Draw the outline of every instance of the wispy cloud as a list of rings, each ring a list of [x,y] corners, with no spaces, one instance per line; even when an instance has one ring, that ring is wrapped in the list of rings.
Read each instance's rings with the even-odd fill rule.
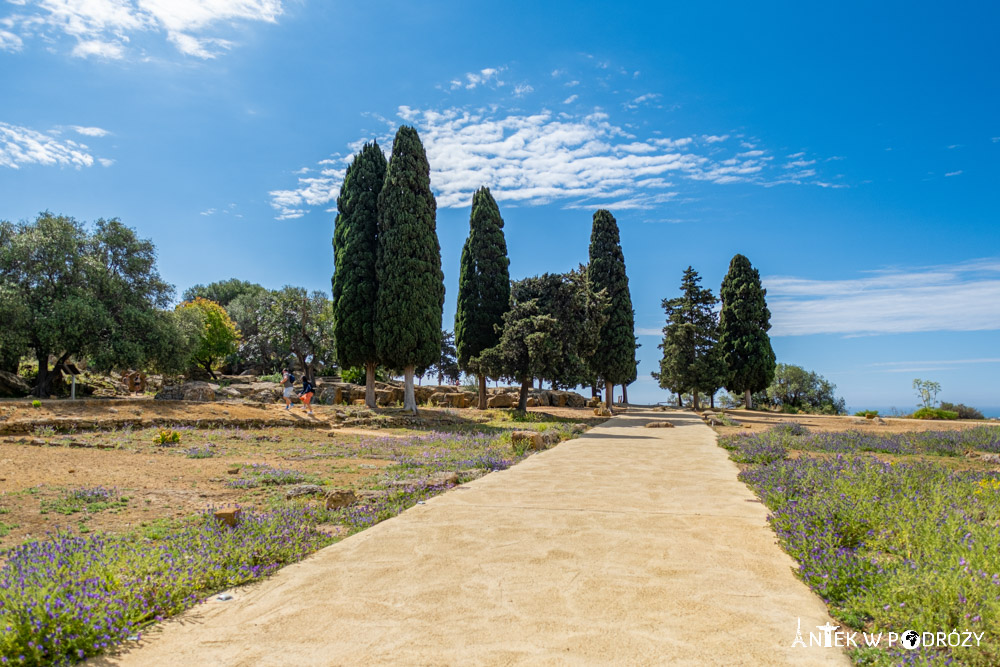
[[[958,171],[947,172],[944,177],[951,177],[961,175],[963,172],[963,170],[956,170]]]
[[[635,330],[635,334],[639,336],[657,336],[659,337],[663,335],[663,331],[662,328],[636,327]]]
[[[804,173],[792,175],[773,166],[769,150],[726,135],[705,135],[671,138],[640,138],[615,123],[601,110],[585,114],[555,113],[546,109],[528,112],[458,107],[420,110],[405,106],[398,108],[399,119],[418,128],[432,169],[431,179],[439,207],[467,207],[476,188],[488,183],[497,199],[537,206],[561,200],[567,208],[651,209],[676,198],[683,180],[720,184],[749,183],[763,185],[812,182]],[[295,188],[272,191],[271,202],[281,220],[303,216],[310,208],[334,201],[349,158],[339,153],[317,165],[318,174],[301,175]],[[385,135],[377,137],[384,146],[390,145],[395,123],[386,120]],[[355,151],[361,142],[351,142],[350,151]]]
[[[232,43],[214,33],[241,21],[248,22],[260,21],[274,23],[283,11],[281,0],[14,0],[16,10],[0,22],[4,29],[0,33],[0,49],[17,50],[23,48],[24,38],[39,37],[50,43],[63,35],[75,42],[70,52],[74,57],[116,60],[128,57],[132,40],[142,33],[161,34],[182,54],[204,59],[213,58],[232,47]]]
[[[494,87],[502,87],[507,84],[499,77],[507,67],[500,67],[498,68],[484,68],[476,72],[468,72],[462,77],[451,80],[450,87],[453,90],[461,88],[472,90],[480,86],[487,85]]]
[[[71,129],[79,134],[91,137],[103,137],[111,133],[109,131],[99,127],[87,127],[75,125],[69,127]]]
[[[769,277],[764,280],[772,316],[772,336],[786,336],[819,334],[864,335],[930,331],[967,331],[1000,329],[1000,259],[985,259],[949,266],[877,271],[866,277],[825,281],[790,277]]]
[[[24,165],[36,165],[70,167],[80,168],[93,166],[96,159],[103,166],[110,166],[114,161],[101,158],[95,158],[87,145],[68,139],[59,138],[60,130],[51,130],[47,133],[16,125],[0,122],[0,166],[17,169]]]
[[[521,97],[534,91],[533,85],[525,84],[519,84],[515,86],[514,93],[516,97]]]
[[[579,96],[577,94],[573,94],[568,97],[564,100],[563,99],[563,104],[570,104],[574,102],[578,99]]]
[[[1000,358],[976,358],[972,359],[931,360],[919,361],[906,361],[884,362],[869,364],[868,367],[877,369],[877,372],[894,373],[902,373],[936,371],[954,370],[959,367],[969,365],[977,365],[1000,364]]]

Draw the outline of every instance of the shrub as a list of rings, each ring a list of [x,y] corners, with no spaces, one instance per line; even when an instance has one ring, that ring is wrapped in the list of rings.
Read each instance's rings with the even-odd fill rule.
[[[804,426],[797,422],[790,421],[782,424],[778,424],[768,429],[768,433],[772,433],[777,435],[800,436],[808,434],[809,430]]]
[[[862,410],[855,413],[855,416],[859,417],[872,418],[877,417],[879,413],[878,410]]]
[[[918,419],[941,420],[953,420],[958,418],[958,414],[959,413],[939,408],[933,408],[925,407],[919,409],[910,416],[913,418]]]
[[[961,404],[954,404],[947,402],[941,402],[940,407],[943,410],[956,412],[959,419],[966,419],[983,420],[985,418],[982,412],[974,408]]]
[[[32,407],[37,409],[41,407],[42,405],[41,401],[36,399],[31,402]]]
[[[161,429],[153,439],[154,444],[166,446],[171,446],[180,442],[181,437],[179,432],[171,429]]]

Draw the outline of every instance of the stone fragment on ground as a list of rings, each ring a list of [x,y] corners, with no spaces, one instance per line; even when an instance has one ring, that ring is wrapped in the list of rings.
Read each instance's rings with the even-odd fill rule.
[[[328,493],[325,500],[325,508],[328,510],[338,509],[352,504],[357,498],[354,492],[349,490],[335,490]]]
[[[526,445],[528,449],[535,450],[539,450],[544,448],[544,442],[541,434],[536,431],[516,431],[511,434],[512,445],[516,448],[520,446]]]
[[[315,484],[299,484],[288,489],[285,495],[286,499],[290,499],[303,496],[310,495],[322,494],[324,489],[320,486]]]
[[[645,428],[673,428],[676,426],[674,424],[668,421],[653,421],[645,424]]]

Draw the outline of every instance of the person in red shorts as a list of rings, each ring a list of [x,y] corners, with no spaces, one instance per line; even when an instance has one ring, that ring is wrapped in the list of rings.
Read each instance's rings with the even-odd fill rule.
[[[311,401],[314,395],[314,388],[307,376],[303,380],[303,385],[301,390],[299,393],[299,397],[303,404],[303,408],[307,410],[307,414],[314,414],[311,405]]]

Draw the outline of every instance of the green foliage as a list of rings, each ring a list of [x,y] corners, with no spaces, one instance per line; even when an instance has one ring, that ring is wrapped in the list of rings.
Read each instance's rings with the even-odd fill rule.
[[[179,432],[172,429],[162,429],[153,437],[152,442],[157,445],[167,445],[167,446],[179,443],[181,439],[181,435]]]
[[[719,341],[728,376],[724,385],[727,389],[741,393],[746,391],[755,392],[764,390],[771,382],[774,376],[776,361],[767,332],[770,328],[770,314],[765,301],[766,291],[761,285],[759,273],[744,255],[737,254],[732,258],[729,269],[720,289],[721,309],[719,317]]]
[[[401,125],[396,135],[384,185],[378,197],[379,235],[376,264],[378,288],[375,325],[376,349],[380,362],[391,368],[426,367],[439,358],[444,291],[439,244],[436,232],[436,202],[430,188],[429,165],[416,129]]]
[[[341,377],[343,381],[362,386],[366,385],[366,368],[359,366],[355,366],[341,370]],[[376,381],[384,382],[389,379],[389,373],[383,366],[376,367],[374,376]]]
[[[36,399],[31,402],[32,407],[37,409],[42,407],[42,405],[41,401]]]
[[[717,301],[710,289],[700,287],[700,275],[690,266],[684,271],[681,287],[681,297],[662,300],[667,322],[664,330],[664,338],[659,346],[663,351],[659,373],[654,375],[659,381],[661,387],[678,394],[702,391],[713,395],[724,380],[724,365],[722,355],[717,345],[717,317],[713,309]]]
[[[946,410],[941,408],[923,407],[914,412],[911,416],[916,419],[937,420],[954,420],[959,418],[959,412]]]
[[[590,370],[587,361],[597,347],[599,334],[606,318],[607,300],[604,291],[595,294],[590,290],[583,269],[564,274],[546,274],[514,282],[511,291],[511,308],[504,314],[502,334],[498,345],[484,351],[478,361],[489,376],[511,379],[523,383],[535,377],[545,377],[563,385],[574,386],[589,376]]]
[[[287,286],[280,290],[269,293],[261,324],[261,335],[273,349],[289,351],[297,360],[304,373],[312,380],[320,369],[333,367],[335,359],[333,303],[322,293],[317,291],[310,294],[303,288]]]
[[[141,366],[154,356],[165,319],[159,310],[169,303],[173,289],[161,279],[155,265],[155,248],[150,241],[137,238],[134,231],[115,219],[97,221],[90,232],[73,218],[43,212],[32,222],[0,223],[0,316],[5,324],[0,329],[0,356],[7,362],[31,350],[40,364],[34,391],[37,396],[47,396],[71,357],[88,356],[93,371]],[[49,369],[49,355],[56,355],[56,367]]]
[[[941,402],[940,407],[942,410],[956,412],[959,419],[966,419],[981,420],[985,419],[983,413],[977,409],[961,404],[955,404],[948,402]]]
[[[234,323],[224,308],[218,304],[198,296],[194,301],[182,303],[176,308],[180,311],[197,311],[202,316],[202,329],[192,356],[192,362],[202,368],[214,378],[215,374],[213,368],[218,360],[236,352],[239,339],[239,333]]]
[[[864,410],[856,412],[854,416],[860,417],[871,418],[877,417],[879,413],[877,410]]]
[[[936,396],[941,390],[941,386],[938,382],[922,380],[918,378],[913,380],[913,388],[915,389],[920,400],[919,406],[926,408],[931,408],[936,402]]]
[[[217,303],[227,309],[238,297],[248,294],[257,294],[265,289],[258,284],[233,278],[227,280],[214,282],[207,285],[197,284],[185,290],[182,296],[182,301],[193,301],[199,297]]]
[[[378,242],[378,200],[385,181],[387,162],[378,142],[366,143],[348,167],[337,202],[338,213],[335,223],[333,242],[335,270],[332,282],[334,329],[337,356],[342,366],[363,366],[378,359],[375,341],[375,311],[378,292],[376,261]]]
[[[602,209],[594,213],[587,271],[588,283],[592,292],[605,292],[608,305],[606,320],[599,333],[598,345],[590,362],[592,374],[611,384],[626,384],[634,380],[636,375],[634,316],[624,258],[620,243],[619,232],[616,220],[609,211]]]
[[[458,368],[476,373],[472,360],[499,342],[499,331],[503,316],[509,307],[510,297],[509,262],[503,229],[504,225],[499,209],[488,188],[482,187],[474,194],[470,219],[470,232],[462,250],[458,300],[454,333]]]
[[[796,409],[805,412],[817,412],[827,414],[843,414],[845,410],[845,403],[843,398],[835,396],[836,386],[815,372],[811,372],[799,366],[781,363],[776,366],[773,382],[766,390],[767,401],[773,406]]]
[[[454,343],[455,339],[452,332],[442,330],[440,358],[427,369],[418,369],[418,375],[422,376],[428,374],[437,376],[437,382],[440,386],[446,378],[453,385],[459,381],[461,373],[457,359],[457,354]]]

